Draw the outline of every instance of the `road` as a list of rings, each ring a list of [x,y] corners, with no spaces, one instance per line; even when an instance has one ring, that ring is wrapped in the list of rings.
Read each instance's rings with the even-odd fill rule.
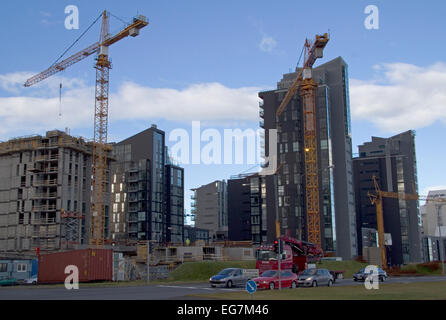
[[[0,301],[3,300],[175,300],[192,299],[186,295],[231,291],[244,291],[244,288],[210,288],[207,283],[195,283],[193,284],[170,284],[142,286],[95,287],[86,287],[82,288],[82,283],[79,290],[67,290],[62,287],[45,286],[33,287],[0,287]],[[422,277],[398,277],[388,278],[386,283],[405,283],[439,281],[446,281],[446,277],[436,276]],[[355,282],[351,279],[337,280],[335,286],[363,285],[363,282]],[[311,288],[305,289],[299,288],[295,290],[312,290]]]

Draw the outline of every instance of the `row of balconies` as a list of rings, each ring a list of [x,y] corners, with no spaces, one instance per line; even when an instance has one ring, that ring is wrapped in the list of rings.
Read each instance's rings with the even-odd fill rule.
[[[50,154],[46,155],[37,155],[35,159],[36,162],[49,161],[57,161],[58,159],[58,154],[53,154],[49,155]]]

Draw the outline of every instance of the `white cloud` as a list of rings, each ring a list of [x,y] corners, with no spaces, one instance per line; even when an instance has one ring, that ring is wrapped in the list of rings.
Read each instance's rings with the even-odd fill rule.
[[[368,120],[384,131],[392,133],[429,126],[438,120],[446,123],[446,92],[444,88],[446,81],[446,63],[439,63],[426,67],[419,67],[414,65],[401,63],[394,63],[390,64],[381,64],[374,67],[376,73],[376,79],[370,81],[350,80],[351,111],[353,120]]]
[[[243,122],[250,121],[258,121],[258,92],[263,88],[253,87],[229,88],[219,83],[204,83],[191,85],[183,89],[155,88],[144,86],[131,82],[126,82],[119,87],[118,91],[110,94],[110,122],[121,120],[145,120],[151,123],[159,119],[178,121],[188,121],[197,120],[223,124],[235,121]],[[87,86],[81,79],[67,79],[60,77],[53,77],[29,88],[23,88],[23,84],[30,73],[21,72],[14,74],[0,75],[0,88],[13,95],[0,98],[0,133],[3,141],[6,137],[39,133],[56,128],[62,129],[66,127],[79,129],[93,127],[94,86]],[[59,82],[63,82],[62,109],[63,116],[59,117]]]
[[[272,37],[271,36],[263,35],[263,36],[259,45],[260,50],[265,52],[269,52],[269,53],[273,51],[277,44],[276,40]]]

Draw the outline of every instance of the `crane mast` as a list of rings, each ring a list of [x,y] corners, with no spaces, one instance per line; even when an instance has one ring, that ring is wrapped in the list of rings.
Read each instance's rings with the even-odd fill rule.
[[[95,64],[96,74],[95,103],[94,122],[94,134],[92,160],[92,187],[90,219],[90,245],[100,246],[104,244],[105,236],[105,202],[107,174],[107,133],[108,117],[109,73],[111,66],[108,56],[108,47],[104,45],[99,47],[99,53]],[[104,10],[100,38],[100,43],[103,43],[109,36],[109,24],[107,14]]]
[[[319,174],[317,153],[316,98],[316,94],[317,86],[312,78],[312,67],[315,61],[323,56],[323,50],[329,40],[328,33],[322,35],[317,35],[313,44],[306,40],[305,45],[305,55],[304,64],[290,87],[276,112],[276,116],[279,117],[295,94],[299,92],[302,98],[303,110],[304,136],[304,148],[305,174],[306,206],[307,240],[322,247],[321,238],[320,218],[319,195]]]

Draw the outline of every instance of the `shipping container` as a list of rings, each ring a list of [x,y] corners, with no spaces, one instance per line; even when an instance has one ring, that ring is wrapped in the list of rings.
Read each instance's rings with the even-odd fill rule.
[[[65,274],[65,268],[70,265],[73,265],[77,267],[79,272],[79,282],[102,281],[112,281],[113,277],[113,253],[111,249],[87,249],[83,250],[77,250],[39,255],[38,274],[38,283],[63,283],[69,274]]]

